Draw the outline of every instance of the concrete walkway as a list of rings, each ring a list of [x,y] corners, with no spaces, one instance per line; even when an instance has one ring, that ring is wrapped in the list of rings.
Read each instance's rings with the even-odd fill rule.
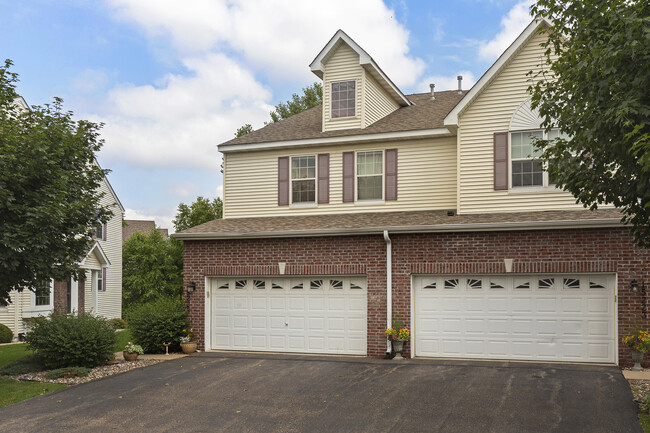
[[[650,370],[638,371],[626,370],[622,370],[624,377],[629,380],[629,379],[636,380],[650,380]]]

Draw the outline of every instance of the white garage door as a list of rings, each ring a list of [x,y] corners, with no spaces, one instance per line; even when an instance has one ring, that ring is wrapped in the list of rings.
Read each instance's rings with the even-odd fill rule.
[[[211,280],[210,340],[212,349],[334,354],[366,354],[367,318],[367,294],[365,278],[334,277],[280,278],[239,277],[227,279],[215,278]]]
[[[465,276],[414,276],[414,347],[416,356],[536,360],[611,363],[615,362],[615,304],[614,293],[615,275],[534,275],[512,276]]]

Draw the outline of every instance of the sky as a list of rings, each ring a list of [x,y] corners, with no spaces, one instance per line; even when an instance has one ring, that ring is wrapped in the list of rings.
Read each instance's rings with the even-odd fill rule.
[[[236,129],[249,122],[255,130],[264,126],[273,107],[318,79],[307,66],[339,28],[361,45],[405,94],[427,92],[432,82],[438,90],[456,89],[456,75],[463,75],[463,89],[470,88],[529,23],[529,1],[471,0],[440,1],[314,0],[92,0],[0,0],[0,57],[13,60],[12,70],[21,76],[17,89],[30,105],[44,105],[56,97],[64,98],[64,108],[74,112],[75,118],[105,123],[101,133],[105,143],[98,155],[100,166],[111,171],[108,178],[126,210],[125,219],[154,219],[157,226],[170,229],[179,203],[189,204],[199,196],[213,198],[222,196],[221,157],[216,146],[234,137]]]

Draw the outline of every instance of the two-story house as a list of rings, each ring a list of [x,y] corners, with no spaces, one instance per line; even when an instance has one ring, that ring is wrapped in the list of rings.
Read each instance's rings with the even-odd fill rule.
[[[192,326],[197,330],[201,348],[208,350],[242,350],[382,356],[388,349],[384,331],[396,315],[411,329],[410,356],[612,363],[629,362],[629,354],[618,337],[644,317],[645,293],[642,282],[650,280],[649,251],[635,249],[616,209],[584,210],[569,193],[557,189],[533,151],[530,137],[561,134],[558,130],[543,132],[539,115],[530,106],[528,71],[541,68],[544,21],[533,21],[469,91],[449,91],[404,95],[362,47],[339,30],[309,66],[323,82],[323,104],[220,145],[224,171],[224,217],[174,235],[184,241],[185,283]]]
[[[124,209],[108,180],[104,177],[98,190],[103,194],[101,205],[110,207],[114,214],[108,222],[97,226],[92,246],[80,263],[81,268],[85,270],[85,279],[62,281],[43,281],[44,290],[38,295],[29,290],[11,292],[10,302],[7,306],[0,306],[0,322],[10,328],[16,336],[25,331],[28,325],[24,319],[40,316],[45,316],[55,311],[65,313],[81,313],[88,312],[108,318],[120,318],[122,313],[122,218]]]

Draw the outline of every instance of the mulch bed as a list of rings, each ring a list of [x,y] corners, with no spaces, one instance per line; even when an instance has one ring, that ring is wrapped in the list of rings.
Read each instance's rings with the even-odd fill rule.
[[[55,379],[49,379],[45,377],[46,372],[28,373],[15,376],[10,376],[15,380],[32,381],[56,383],[70,385],[74,385],[92,381],[138,368],[144,367],[158,363],[158,360],[138,360],[129,362],[125,361],[119,361],[106,365],[93,368],[87,376]]]

